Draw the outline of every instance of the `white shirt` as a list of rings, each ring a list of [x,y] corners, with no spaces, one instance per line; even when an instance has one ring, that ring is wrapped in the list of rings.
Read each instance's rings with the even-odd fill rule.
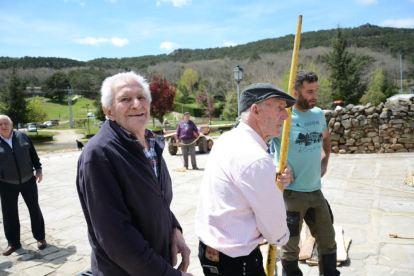
[[[9,139],[6,138],[1,135],[0,136],[7,144],[8,142],[8,146],[9,145],[11,149],[13,149],[12,145],[12,141],[13,135],[14,134],[12,130],[11,133],[11,135]]]
[[[266,152],[267,146],[261,137],[249,126],[242,122],[238,127],[222,135],[215,144],[210,154],[200,189],[199,201],[195,221],[195,228],[198,238],[205,244],[231,257],[245,256],[250,254],[264,238],[273,245],[285,245],[289,238],[289,232],[286,221],[286,212],[282,194],[276,184],[276,172],[272,160]]]

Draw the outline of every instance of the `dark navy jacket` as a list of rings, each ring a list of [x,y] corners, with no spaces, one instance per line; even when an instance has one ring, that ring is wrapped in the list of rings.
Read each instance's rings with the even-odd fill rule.
[[[36,173],[42,173],[41,163],[37,153],[29,137],[24,132],[11,130],[13,131],[12,143],[13,149],[0,137],[0,181],[12,184],[20,184],[24,183],[33,177],[34,173],[34,169],[36,169]]]
[[[158,180],[145,154],[134,141],[127,136],[117,123],[108,120],[101,129],[87,144],[78,161],[77,186],[79,196],[88,227],[89,240],[93,250],[91,258],[93,276],[106,275],[110,276],[135,275],[155,276],[160,275],[182,275],[171,266],[171,253],[172,231],[174,227],[181,228],[170,209],[170,204],[172,200],[172,182],[166,164],[162,156],[163,149],[157,142],[155,147],[160,163],[160,175]]]

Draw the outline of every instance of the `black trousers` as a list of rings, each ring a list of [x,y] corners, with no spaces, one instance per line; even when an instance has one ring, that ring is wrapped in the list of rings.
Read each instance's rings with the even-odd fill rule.
[[[39,241],[45,239],[45,226],[43,216],[38,203],[38,191],[35,177],[34,177],[24,183],[19,185],[6,183],[0,181],[0,193],[3,217],[4,231],[9,245],[15,245],[20,243],[20,226],[18,208],[18,198],[20,193],[21,193],[29,211],[32,231],[34,238]]]
[[[204,275],[209,276],[214,276],[218,275],[227,276],[266,276],[263,266],[263,258],[259,248],[254,249],[248,256],[245,256],[233,258],[226,255],[218,251],[218,261],[213,261],[206,257],[206,245],[200,241],[199,246],[199,253],[198,257],[202,266]]]

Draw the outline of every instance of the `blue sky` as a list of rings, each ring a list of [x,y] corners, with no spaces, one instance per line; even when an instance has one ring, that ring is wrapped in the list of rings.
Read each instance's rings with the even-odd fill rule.
[[[414,0],[311,0],[170,0],[0,0],[0,56],[21,57],[25,56],[62,57],[85,61],[102,57],[113,58],[132,57],[168,53],[178,48],[212,48],[242,44],[263,39],[281,37],[295,32],[298,15],[303,15],[302,32],[336,28],[339,23],[341,27],[356,27],[368,22],[375,25],[405,28],[414,28]]]

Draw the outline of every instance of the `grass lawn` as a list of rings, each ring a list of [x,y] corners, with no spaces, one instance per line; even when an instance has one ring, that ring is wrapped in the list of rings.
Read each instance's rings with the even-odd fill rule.
[[[222,120],[224,121],[212,121],[212,125],[228,124],[234,124],[237,122],[235,121],[228,121]]]
[[[25,132],[30,138],[33,137],[39,136],[43,137],[47,137],[55,135],[55,133],[53,132],[46,131],[42,131],[40,132],[39,130],[38,134],[35,132],[31,132],[25,131]]]
[[[38,97],[43,104],[44,110],[47,115],[47,120],[56,120],[65,121],[69,120],[69,110],[68,101],[66,100],[60,103],[55,101],[48,100],[43,97]],[[81,97],[74,100],[72,100],[72,118],[86,118],[87,112],[95,112],[95,108],[93,105],[93,101],[89,99]],[[86,104],[89,104],[88,110]]]

